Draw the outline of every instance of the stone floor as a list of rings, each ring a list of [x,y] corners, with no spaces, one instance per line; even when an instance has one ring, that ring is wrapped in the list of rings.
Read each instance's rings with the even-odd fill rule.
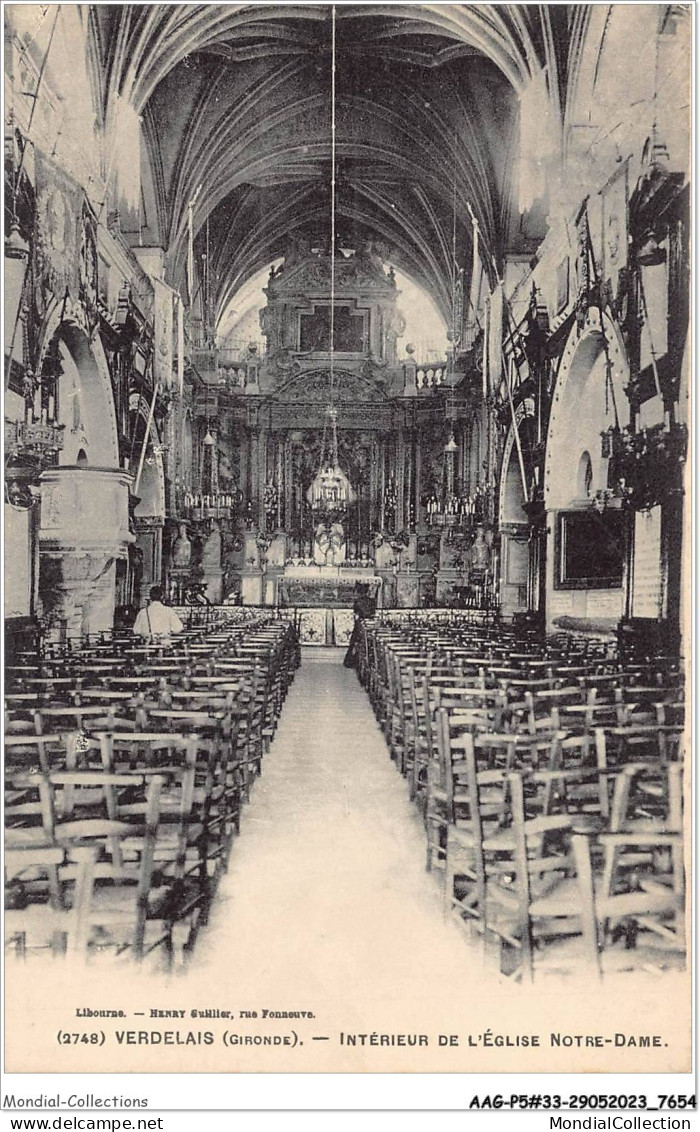
[[[407,785],[392,762],[368,700],[353,671],[342,667],[343,650],[307,648],[283,709],[278,729],[243,817],[241,835],[234,845],[229,872],[222,880],[208,928],[199,936],[194,963],[198,976],[224,969],[245,971],[248,991],[288,997],[291,986],[311,994],[340,985],[362,998],[416,993],[417,966],[423,985],[437,979],[442,997],[458,973],[461,982],[478,977],[479,961],[457,928],[443,918],[439,878],[425,871],[425,837],[421,818],[408,798]],[[406,940],[412,941],[409,961],[405,953]]]

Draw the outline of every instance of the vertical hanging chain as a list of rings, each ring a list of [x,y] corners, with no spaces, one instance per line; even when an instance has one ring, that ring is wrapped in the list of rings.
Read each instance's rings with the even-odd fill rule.
[[[457,343],[457,263],[456,254],[457,232],[457,134],[455,130],[454,146],[455,144],[452,203],[453,207],[452,227],[452,344],[450,374],[451,378],[450,413],[450,421],[451,435],[453,435],[455,416],[455,366]]]
[[[332,411],[334,406],[334,320],[335,280],[336,229],[335,195],[336,191],[336,8],[334,4],[331,9],[331,190],[330,213],[331,236],[330,305],[330,370],[329,374],[330,394],[330,406]]]

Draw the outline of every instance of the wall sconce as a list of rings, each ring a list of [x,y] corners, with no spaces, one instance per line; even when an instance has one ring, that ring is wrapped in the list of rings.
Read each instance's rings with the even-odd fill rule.
[[[622,509],[623,497],[627,492],[623,480],[621,480],[619,486],[613,489],[609,488],[597,490],[592,500],[591,505],[595,512],[602,515],[607,510],[617,510]]]
[[[4,319],[5,349],[8,353],[12,347],[13,356],[18,360],[14,348],[17,343],[21,343],[22,337],[16,333],[16,329],[25,288],[26,274],[30,250],[29,245],[22,235],[18,223],[14,219],[6,236],[5,243],[4,295],[5,304]]]
[[[5,501],[16,511],[29,511],[39,502],[40,496],[38,490],[36,492],[19,469],[8,467],[5,473]]]
[[[637,263],[641,266],[656,266],[665,262],[666,258],[666,252],[664,248],[660,247],[657,240],[652,233],[646,239],[637,252]]]

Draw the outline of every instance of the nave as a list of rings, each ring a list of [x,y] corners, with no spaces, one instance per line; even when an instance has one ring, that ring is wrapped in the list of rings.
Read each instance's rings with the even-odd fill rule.
[[[55,1066],[54,1036],[81,1005],[124,1009],[137,1026],[150,1009],[207,1008],[245,1010],[310,1008],[329,1037],[354,1026],[457,1032],[530,1016],[522,1003],[551,1004],[545,1026],[596,1029],[614,980],[624,984],[611,1025],[648,1019],[676,1070],[687,1061],[688,946],[685,936],[691,747],[682,700],[691,663],[690,164],[692,12],[681,4],[52,4],[6,6],[5,323],[5,930],[12,1008],[32,1020],[11,1042],[15,1066]],[[455,1068],[446,1058],[390,1064],[392,1068]],[[338,661],[351,641],[355,676]],[[584,982],[588,1014],[570,988]]]

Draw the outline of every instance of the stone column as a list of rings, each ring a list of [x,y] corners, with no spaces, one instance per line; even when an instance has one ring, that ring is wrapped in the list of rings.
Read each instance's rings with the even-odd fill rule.
[[[421,437],[420,432],[416,432],[414,444],[415,457],[414,474],[414,504],[415,522],[418,526],[421,516],[420,506],[421,490],[422,456]]]
[[[416,382],[417,366],[413,356],[414,348],[409,345],[405,348],[408,355],[409,355],[403,366],[404,372],[404,385],[403,396],[408,397],[416,397],[418,392]]]
[[[252,506],[252,514],[255,518],[256,525],[260,525],[263,502],[260,479],[261,448],[263,448],[259,427],[255,426],[250,429],[249,456],[249,499]]]
[[[415,512],[413,506],[414,474],[415,448],[415,431],[410,428],[407,438],[407,451],[404,494],[405,504],[405,518],[404,525],[410,528],[412,513],[415,519]]]
[[[40,565],[40,593],[47,630],[47,639],[55,641],[65,636],[81,637],[91,633],[112,630],[114,612],[116,559],[126,557],[127,546],[135,540],[129,530],[128,503],[132,475],[122,470],[71,466],[47,469],[41,476]]]
[[[283,460],[284,502],[284,523],[287,534],[291,533],[293,522],[293,480],[292,457],[292,444],[288,433],[284,433]]]
[[[385,503],[386,481],[386,440],[383,434],[379,441],[379,481],[378,485],[379,495],[379,528],[383,531],[385,527]]]
[[[397,430],[396,445],[396,464],[397,468],[396,477],[396,494],[397,500],[396,523],[396,531],[404,530],[405,522],[404,489],[405,483],[405,465],[406,455],[405,432],[403,426]]]
[[[370,499],[369,516],[369,525],[368,540],[372,532],[377,529],[378,519],[378,483],[379,461],[380,443],[377,434],[373,433],[371,439],[370,478],[370,488],[369,495]]]

